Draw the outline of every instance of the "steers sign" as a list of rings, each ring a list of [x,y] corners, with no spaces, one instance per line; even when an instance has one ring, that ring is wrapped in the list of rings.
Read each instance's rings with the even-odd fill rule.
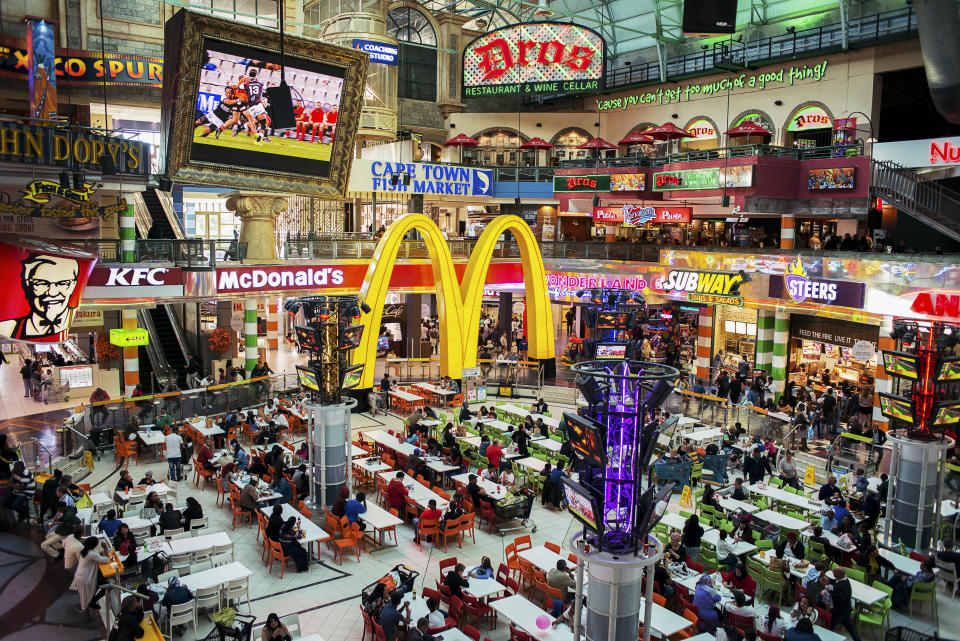
[[[604,64],[604,42],[601,36],[592,30],[578,25],[550,22],[516,24],[484,34],[467,45],[463,57],[464,91],[467,96],[506,94],[599,91],[602,87]]]

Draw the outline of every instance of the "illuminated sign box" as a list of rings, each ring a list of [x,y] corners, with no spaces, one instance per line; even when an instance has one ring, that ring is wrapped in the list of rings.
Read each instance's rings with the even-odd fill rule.
[[[398,59],[399,49],[397,45],[375,41],[360,39],[353,39],[353,48],[368,54],[371,62],[384,64],[394,66],[398,65]]]
[[[614,192],[620,192],[643,191],[645,188],[645,174],[610,174],[609,179],[610,183],[609,187],[609,191]]]
[[[109,340],[111,344],[121,347],[131,347],[147,345],[149,340],[147,330],[139,328],[137,329],[111,329],[109,335]]]
[[[749,277],[742,271],[736,273],[724,272],[711,272],[695,270],[670,270],[661,283],[662,290],[667,293],[686,293],[688,301],[711,304],[720,304],[734,306],[743,306],[743,300],[739,290],[741,284],[749,281]]]
[[[808,173],[808,190],[814,191],[835,190],[853,190],[856,186],[856,171],[855,167],[841,167],[835,168],[810,169]]]
[[[702,190],[728,188],[740,188],[752,186],[753,167],[749,165],[744,165],[724,168],[710,168],[691,170],[682,170],[653,173],[653,191],[696,190]]]
[[[593,175],[582,175],[554,176],[554,192],[608,192],[611,188],[611,174],[595,174]]]
[[[472,41],[466,46],[463,56],[463,81],[465,95],[469,97],[506,94],[596,92],[603,88],[605,46],[603,38],[595,31],[578,25],[553,22],[536,22],[511,25],[485,34]]]

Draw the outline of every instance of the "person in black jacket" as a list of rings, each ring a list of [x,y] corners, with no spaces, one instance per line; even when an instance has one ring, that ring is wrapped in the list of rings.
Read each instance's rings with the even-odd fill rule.
[[[184,530],[189,530],[191,522],[195,519],[203,518],[203,512],[201,504],[193,497],[187,497],[186,500],[187,507],[182,514],[183,518],[183,526]]]
[[[166,503],[164,511],[160,515],[159,524],[161,533],[165,532],[168,530],[183,529],[182,515],[180,511],[175,509],[172,503]]]
[[[689,517],[684,526],[682,534],[682,542],[687,552],[687,557],[691,560],[698,561],[700,552],[701,540],[705,530],[700,526],[698,516],[694,514]]]
[[[763,455],[763,449],[758,447],[754,449],[753,455],[744,459],[744,473],[748,478],[750,484],[762,482],[765,476],[772,473],[770,467],[767,457]]]
[[[729,396],[730,388],[730,381],[727,374],[724,370],[716,380],[717,390],[716,396],[725,399]]]
[[[269,518],[267,527],[266,528],[266,535],[268,539],[276,542],[280,542],[280,530],[283,525],[284,521],[282,516],[283,512],[281,505],[275,505]]]
[[[38,519],[42,522],[48,511],[55,511],[59,500],[56,493],[56,489],[60,484],[63,475],[61,469],[54,469],[54,475],[44,482],[41,491],[40,515]]]
[[[852,602],[852,590],[849,579],[846,578],[844,568],[839,566],[833,569],[835,581],[831,588],[833,605],[830,629],[834,629],[841,623],[854,641],[862,641],[851,618],[853,609]]]
[[[463,595],[462,588],[469,587],[469,581],[462,576],[465,571],[465,565],[458,562],[454,569],[448,572],[442,583],[450,589],[452,595],[462,599]]]
[[[129,595],[122,600],[119,614],[109,634],[108,641],[130,641],[143,637],[144,633],[141,624],[144,617],[144,613],[141,601],[137,596]]]

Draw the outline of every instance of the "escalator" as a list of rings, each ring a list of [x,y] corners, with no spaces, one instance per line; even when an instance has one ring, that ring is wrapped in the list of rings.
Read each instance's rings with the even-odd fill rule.
[[[170,310],[168,305],[159,305],[155,308],[138,311],[138,320],[141,327],[147,329],[149,336],[148,345],[140,348],[138,354],[142,387],[147,391],[152,384],[154,393],[160,392],[170,378],[176,378],[181,388],[185,385],[186,356],[182,330],[175,314]]]
[[[871,195],[876,196],[892,204],[898,209],[951,239],[960,242],[960,194],[942,186],[936,182],[927,180],[915,171],[892,162],[880,161],[872,161]]]
[[[149,230],[148,239],[174,239],[183,237],[179,230],[179,224],[175,227],[170,218],[156,189],[149,188],[141,192],[142,197],[147,210],[152,218],[152,225]]]

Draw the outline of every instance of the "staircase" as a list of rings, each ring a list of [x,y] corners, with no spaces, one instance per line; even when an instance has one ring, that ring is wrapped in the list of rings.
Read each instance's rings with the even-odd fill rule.
[[[873,161],[871,171],[871,194],[891,203],[899,209],[955,241],[960,242],[960,194],[931,181],[926,180],[914,171],[891,162],[881,161]]]
[[[152,220],[152,225],[149,231],[148,238],[153,239],[170,239],[183,238],[183,234],[174,212],[167,207],[156,189],[149,188],[141,192],[144,204]]]

